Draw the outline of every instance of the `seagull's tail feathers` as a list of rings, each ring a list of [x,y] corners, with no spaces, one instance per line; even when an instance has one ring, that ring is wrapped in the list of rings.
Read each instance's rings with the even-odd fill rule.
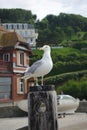
[[[30,68],[29,66],[25,71],[25,74]]]

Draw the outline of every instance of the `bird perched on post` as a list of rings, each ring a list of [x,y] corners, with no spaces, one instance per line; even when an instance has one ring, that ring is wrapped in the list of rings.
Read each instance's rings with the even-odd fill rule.
[[[50,72],[53,67],[53,64],[51,56],[51,50],[50,46],[46,45],[45,45],[41,48],[39,49],[44,51],[42,58],[31,65],[31,67],[29,67],[25,73],[25,75],[21,78],[24,79],[28,79],[32,77],[36,78],[36,84],[37,86],[38,84],[38,78],[37,80],[38,77],[42,77],[41,81],[41,85],[43,85],[43,77]]]

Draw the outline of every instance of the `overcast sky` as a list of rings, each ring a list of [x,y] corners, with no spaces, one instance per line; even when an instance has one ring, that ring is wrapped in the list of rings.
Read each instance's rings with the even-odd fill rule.
[[[32,14],[36,14],[37,15],[37,19],[41,19],[40,20],[44,18],[45,16],[50,14],[57,15],[62,12],[63,13],[68,13],[79,14],[83,16],[87,17],[87,0],[1,0],[0,3],[0,8],[19,8],[24,9],[31,10]]]

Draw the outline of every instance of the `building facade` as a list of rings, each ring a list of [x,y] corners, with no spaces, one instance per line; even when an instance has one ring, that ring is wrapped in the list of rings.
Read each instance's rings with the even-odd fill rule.
[[[30,24],[24,23],[5,23],[1,24],[7,29],[8,29],[8,30],[13,32],[14,30],[26,40],[26,44],[27,42],[30,46],[34,46],[35,48],[36,44],[36,39],[38,38],[38,34],[34,27],[35,26]]]
[[[31,87],[33,83],[32,79],[25,81],[22,79],[21,78],[26,70],[29,66],[29,56],[33,55],[32,51],[29,45],[30,44],[27,44],[23,38],[14,31],[15,32],[10,32],[2,27],[1,25],[0,28],[0,102],[16,101],[24,99],[27,97],[27,93],[30,85]]]

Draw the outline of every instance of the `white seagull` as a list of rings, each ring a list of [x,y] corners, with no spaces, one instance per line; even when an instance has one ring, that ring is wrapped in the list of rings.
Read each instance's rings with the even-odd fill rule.
[[[26,72],[25,71],[25,75],[21,78],[24,79],[28,79],[32,77],[36,78],[36,85],[38,85],[37,77],[42,77],[41,84],[42,86],[43,84],[43,77],[51,71],[53,67],[53,64],[51,56],[50,52],[51,54],[51,50],[50,46],[46,45],[45,45],[41,48],[39,49],[44,51],[43,57],[39,60],[32,64],[32,66],[28,68]]]

